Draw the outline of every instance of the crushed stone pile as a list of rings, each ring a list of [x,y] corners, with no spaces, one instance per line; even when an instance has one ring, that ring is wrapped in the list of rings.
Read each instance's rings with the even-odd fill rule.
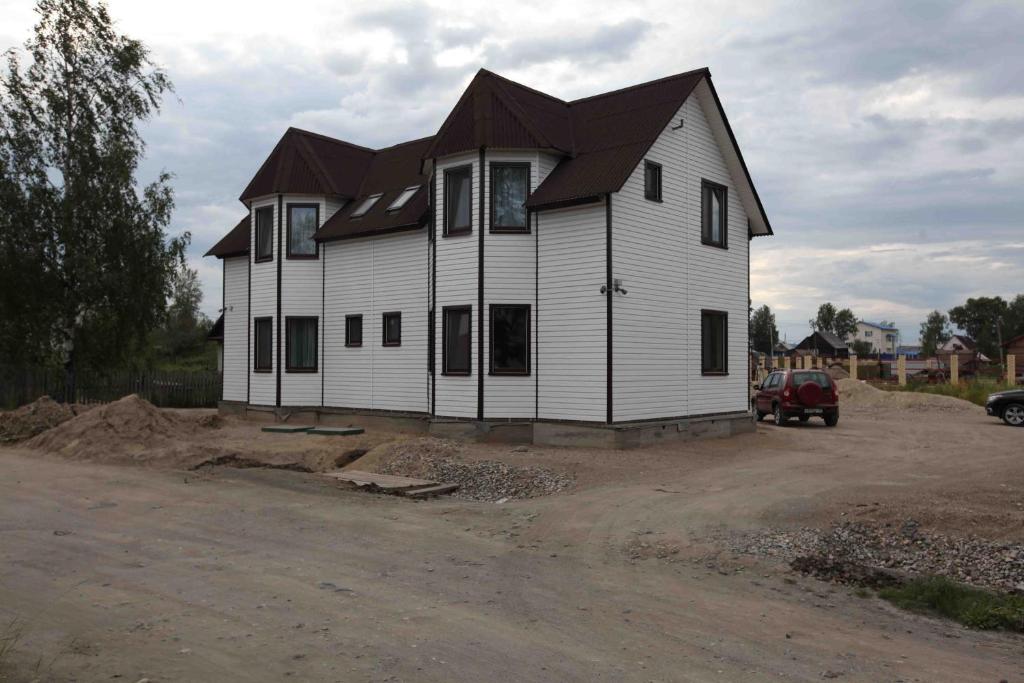
[[[892,525],[858,522],[844,522],[826,530],[803,528],[795,531],[771,530],[737,536],[729,544],[734,552],[778,558],[790,562],[794,569],[834,582],[876,586],[883,585],[894,575],[940,575],[965,583],[999,590],[1024,591],[1024,545],[994,542],[975,537],[960,537],[922,531],[916,521],[908,519],[901,524]]]
[[[74,418],[77,413],[84,412],[85,407],[58,403],[48,396],[44,396],[31,403],[20,407],[13,411],[0,413],[0,443],[12,443],[26,440],[67,421]]]
[[[193,436],[200,424],[172,412],[159,409],[147,401],[133,394],[113,402],[97,406],[34,437],[26,443],[28,447],[59,455],[68,459],[107,463],[165,461],[160,464],[175,466],[194,458],[210,457],[210,448],[199,444],[186,444],[181,439]]]
[[[851,408],[856,412],[879,413],[894,410],[903,410],[921,412],[975,413],[983,410],[980,406],[955,397],[908,391],[884,391],[859,380],[847,379],[839,379],[837,383],[840,393],[840,408]]]
[[[545,468],[530,466],[518,466],[491,460],[463,460],[457,457],[459,447],[456,442],[433,438],[423,438],[385,444],[372,450],[352,466],[361,469],[367,469],[371,464],[378,473],[421,478],[439,482],[459,484],[459,489],[452,495],[465,499],[490,502],[502,502],[515,499],[530,498],[556,493],[570,487],[574,481],[571,477]]]

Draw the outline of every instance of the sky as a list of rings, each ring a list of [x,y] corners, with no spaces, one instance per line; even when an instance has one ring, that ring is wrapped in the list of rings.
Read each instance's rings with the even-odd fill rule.
[[[110,0],[108,6],[121,31],[144,42],[177,87],[157,117],[142,126],[148,149],[137,180],[150,183],[162,169],[173,173],[177,204],[171,231],[192,233],[189,261],[201,274],[204,313],[216,318],[221,298],[221,263],[201,255],[246,213],[237,197],[288,126],[297,126],[374,148],[433,134],[480,66],[566,100],[586,96],[705,66],[709,68],[776,235],[751,244],[752,301],[772,307],[782,336],[795,343],[809,332],[808,321],[823,301],[850,308],[862,319],[896,321],[905,344],[913,342],[928,311],[948,309],[970,297],[1024,293],[1024,15],[1022,2],[725,2],[536,0],[522,3],[444,2],[197,1]],[[31,0],[0,0],[0,48],[19,46],[28,37],[35,19]]]

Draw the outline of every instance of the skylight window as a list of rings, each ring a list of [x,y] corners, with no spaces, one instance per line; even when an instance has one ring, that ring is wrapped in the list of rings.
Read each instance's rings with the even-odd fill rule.
[[[397,211],[403,208],[417,191],[420,189],[420,186],[412,186],[404,189],[401,193],[390,205],[387,210],[388,212]]]
[[[350,214],[350,218],[358,218],[364,216],[375,204],[381,197],[382,193],[378,193],[369,196]]]

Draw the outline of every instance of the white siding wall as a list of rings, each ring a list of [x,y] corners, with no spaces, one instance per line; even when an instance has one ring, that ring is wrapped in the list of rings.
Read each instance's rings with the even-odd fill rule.
[[[324,332],[324,404],[328,406],[423,413],[428,411],[427,332],[428,298],[428,236],[426,230],[394,235],[332,242],[322,246],[326,251],[326,292]],[[383,313],[396,311],[402,313],[402,334],[400,347],[382,346]],[[361,347],[345,347],[345,315],[363,315],[363,342]]]
[[[482,228],[479,224],[478,198],[480,173],[477,153],[450,157],[437,165],[436,196],[435,200],[437,241],[436,346],[436,399],[435,414],[439,416],[476,418],[477,414],[477,338],[477,331],[482,319],[478,306],[478,277],[477,273],[479,232]],[[472,306],[471,374],[467,376],[445,376],[442,372],[442,338],[443,310],[444,306]],[[473,165],[472,200],[472,233],[453,237],[443,237],[444,169],[467,164]]]
[[[224,333],[223,356],[223,399],[233,401],[247,401],[248,335],[248,288],[249,266],[246,256],[222,259],[224,271]]]
[[[537,328],[535,299],[536,289],[536,262],[537,248],[536,235],[531,234],[490,234],[490,163],[495,162],[526,162],[530,164],[530,187],[532,192],[539,183],[540,160],[537,152],[490,152],[486,153],[485,165],[484,206],[485,223],[484,318],[484,371],[489,374],[490,362],[490,305],[495,304],[527,304],[531,306],[531,332]],[[532,368],[529,376],[495,376],[487,374],[484,381],[484,418],[533,418],[536,413],[536,384]],[[531,356],[536,355],[535,338],[533,334]]]
[[[277,327],[277,259],[281,257],[281,246],[278,242],[277,219],[277,197],[270,197],[253,202],[251,214],[252,228],[250,232],[251,290],[251,310],[249,321],[247,364],[250,374],[250,388],[249,403],[256,405],[276,405],[276,388],[277,354],[273,354],[273,372],[254,372],[253,367],[253,346],[254,342],[253,319],[259,317],[269,317],[273,318],[272,333],[273,347],[276,351]],[[264,206],[272,206],[274,213],[274,239],[273,260],[259,263],[254,262],[255,254],[255,210]]]
[[[747,408],[747,331],[748,257],[747,220],[736,186],[745,179],[731,177],[719,146],[729,140],[715,140],[705,113],[718,113],[713,102],[700,103],[699,92],[684,103],[671,125],[684,118],[684,128],[674,131],[667,127],[645,158],[662,165],[663,204],[644,199],[644,164],[639,164],[621,191],[613,196],[613,274],[622,279],[628,295],[615,295],[613,327],[614,379],[614,421],[741,411]],[[729,376],[701,376],[701,308],[728,311]],[[727,250],[701,244],[701,178],[727,186]]]
[[[538,343],[534,366],[539,378],[539,418],[546,419],[606,421],[606,302],[599,290],[605,281],[606,265],[605,234],[605,205],[601,205],[544,212],[539,217],[539,294],[538,323],[535,337]]]

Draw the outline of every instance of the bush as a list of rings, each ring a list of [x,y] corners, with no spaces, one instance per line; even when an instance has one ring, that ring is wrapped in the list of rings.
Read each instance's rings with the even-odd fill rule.
[[[879,591],[879,596],[897,606],[912,611],[939,615],[953,620],[970,628],[1024,632],[1024,596],[996,593],[964,585],[943,577],[926,577],[913,579],[899,586],[884,588]]]

